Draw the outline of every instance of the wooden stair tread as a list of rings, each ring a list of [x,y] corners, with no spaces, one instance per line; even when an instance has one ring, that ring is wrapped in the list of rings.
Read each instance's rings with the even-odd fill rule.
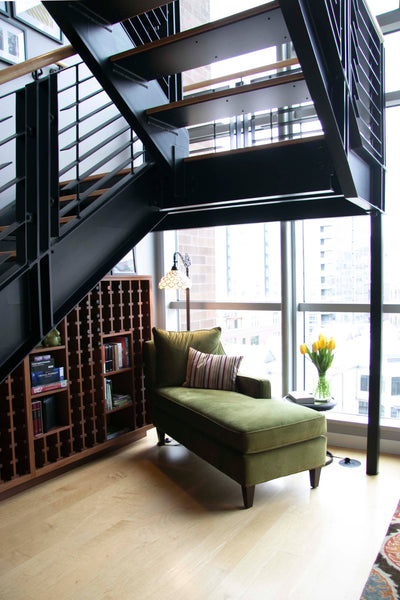
[[[214,62],[240,55],[290,41],[290,37],[278,2],[274,1],[189,30],[152,42],[112,56],[110,61],[137,76],[146,80],[150,80],[160,76],[165,76],[210,64]]]
[[[95,174],[87,177],[79,183],[94,181],[99,180],[109,174],[107,173],[102,173],[100,174]],[[118,177],[121,176],[128,174],[132,172],[130,168],[125,168],[118,172],[116,176]],[[61,189],[65,186],[75,181],[74,179],[72,180],[64,180],[60,182],[60,189]]]
[[[299,62],[297,58],[294,58],[277,61],[276,62],[249,69],[222,75],[222,76],[210,79],[198,81],[184,86],[183,91],[184,94],[209,87],[210,88],[214,85],[225,82],[230,82],[237,79],[242,79],[249,76],[264,73],[275,70],[283,69],[297,65],[299,67]]]
[[[60,202],[64,202],[74,200],[77,198],[77,194],[67,194],[69,195],[60,196],[59,199]],[[110,188],[105,188],[107,189],[102,189],[96,190],[89,194],[88,198],[101,196],[102,194],[106,192]]]
[[[153,108],[146,110],[147,116],[170,126],[180,128],[244,114],[310,101],[311,97],[302,73],[294,73],[285,75],[252,84],[206,94]]]

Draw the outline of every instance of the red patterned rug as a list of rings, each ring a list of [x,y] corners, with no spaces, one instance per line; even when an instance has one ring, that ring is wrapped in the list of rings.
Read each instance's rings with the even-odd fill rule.
[[[400,501],[393,517],[385,538],[365,586],[360,600],[400,600]]]

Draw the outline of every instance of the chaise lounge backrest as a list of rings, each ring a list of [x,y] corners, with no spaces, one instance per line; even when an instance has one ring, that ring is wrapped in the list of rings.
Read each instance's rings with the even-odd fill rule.
[[[154,340],[146,341],[143,348],[144,367],[146,387],[148,391],[162,387],[182,385],[185,379],[189,347],[211,354],[224,355],[225,351],[220,341],[221,329],[217,327],[210,330],[202,330],[190,332],[168,332],[153,327]],[[236,378],[237,392],[257,398],[271,398],[271,385],[269,380],[246,375],[239,373]]]

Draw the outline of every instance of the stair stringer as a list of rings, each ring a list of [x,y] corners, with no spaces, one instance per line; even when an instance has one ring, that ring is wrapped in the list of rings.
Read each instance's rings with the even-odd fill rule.
[[[148,120],[144,111],[155,106],[167,104],[169,100],[156,80],[147,82],[131,74],[114,68],[109,57],[132,48],[132,43],[120,23],[105,27],[91,19],[82,1],[68,3],[68,11],[65,7],[66,2],[57,0],[43,3],[109,96],[143,143],[153,160],[166,170],[170,170],[176,162],[188,155],[189,141],[187,129],[172,129],[161,124],[156,125]]]
[[[334,173],[334,167],[323,136],[317,136],[313,139],[301,139],[232,151],[190,158],[184,161],[184,192],[182,198],[173,198],[173,204],[168,204],[168,215],[155,229],[160,230],[218,226],[234,224],[334,217],[365,215],[365,210],[356,203],[344,197]]]
[[[133,177],[128,184],[80,225],[63,237],[56,240],[52,248],[50,271],[52,288],[51,293],[55,323],[63,318],[127,253],[166,216],[154,205],[163,193],[160,183],[159,169],[154,165],[145,170],[138,178]]]
[[[80,223],[62,237],[53,239],[49,250],[23,268],[0,289],[0,313],[2,317],[2,335],[0,339],[0,382],[4,379],[51,330],[130,250],[166,216],[156,206],[163,194],[159,170],[154,164],[142,168],[139,172],[124,180],[124,185],[117,184],[117,193],[108,193],[108,199],[93,212],[84,217]]]
[[[383,166],[366,160],[359,148],[351,147],[350,138],[354,136],[354,119],[352,103],[349,97],[346,81],[346,76],[338,56],[334,51],[335,43],[331,27],[327,25],[328,21],[325,3],[313,0],[280,0],[280,5],[318,115],[323,127],[328,148],[333,161],[338,180],[345,197],[361,206],[367,211],[375,210],[383,205],[382,197],[383,187]],[[330,49],[329,56],[324,53],[324,48]]]

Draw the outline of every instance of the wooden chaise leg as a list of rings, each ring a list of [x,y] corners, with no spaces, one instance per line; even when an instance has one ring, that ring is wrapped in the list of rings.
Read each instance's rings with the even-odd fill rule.
[[[245,509],[250,508],[253,506],[255,487],[255,485],[251,486],[242,486],[242,492]]]
[[[310,475],[310,483],[312,488],[314,488],[318,487],[321,473],[321,467],[319,467],[309,471]]]
[[[157,428],[158,444],[156,445],[161,446],[165,445],[165,433],[161,431],[161,430]]]

